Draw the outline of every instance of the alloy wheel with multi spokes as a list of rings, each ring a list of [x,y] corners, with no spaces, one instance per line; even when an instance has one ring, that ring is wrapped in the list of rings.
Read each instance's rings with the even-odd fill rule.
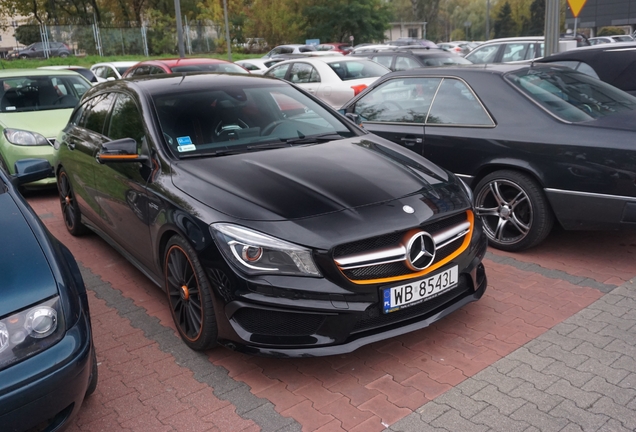
[[[216,344],[217,334],[217,327],[210,286],[195,252],[188,242],[179,236],[173,236],[167,244],[164,260],[164,281],[173,319],[182,338],[189,347],[195,350],[204,350],[212,347]]]
[[[85,234],[88,230],[81,220],[81,213],[77,204],[68,175],[63,168],[58,174],[57,179],[57,183],[60,202],[63,219],[66,227],[70,234],[74,236],[79,236]]]
[[[482,220],[485,232],[492,246],[501,249],[511,251],[517,251],[529,248],[544,240],[552,228],[554,219],[548,204],[541,189],[534,180],[525,174],[515,171],[504,170],[492,173],[483,178],[476,187],[475,204],[476,213]]]

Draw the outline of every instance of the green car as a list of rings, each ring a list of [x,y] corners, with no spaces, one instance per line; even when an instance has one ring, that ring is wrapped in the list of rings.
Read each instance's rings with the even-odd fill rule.
[[[17,160],[28,158],[45,158],[54,166],[55,160],[54,140],[59,131],[65,127],[74,108],[83,94],[91,87],[91,83],[76,72],[57,70],[15,69],[11,70],[0,70],[0,162],[10,174],[14,174],[14,165]],[[30,188],[53,186],[57,183],[54,176],[25,185]]]

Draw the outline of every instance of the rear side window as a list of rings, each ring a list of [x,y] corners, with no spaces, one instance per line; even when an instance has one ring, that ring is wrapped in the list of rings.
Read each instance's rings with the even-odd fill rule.
[[[110,107],[114,98],[112,94],[100,95],[94,98],[84,105],[84,109],[78,123],[79,126],[97,133],[103,134],[104,124]]]
[[[426,122],[428,124],[462,125],[469,126],[494,126],[493,122],[471,89],[463,82],[457,79],[451,79],[445,78],[441,84],[436,94]]]
[[[382,66],[372,61],[364,59],[366,60],[354,61],[350,61],[334,62],[328,63],[329,67],[344,81],[365,78],[382,76],[390,71]]]
[[[492,63],[496,61],[497,53],[501,45],[490,45],[477,48],[466,56],[467,59],[476,64]]]

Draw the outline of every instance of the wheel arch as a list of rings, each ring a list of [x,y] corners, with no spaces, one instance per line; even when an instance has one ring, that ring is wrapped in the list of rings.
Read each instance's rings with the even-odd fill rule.
[[[490,174],[497,171],[507,170],[518,171],[531,177],[543,190],[545,187],[545,183],[542,175],[538,169],[527,163],[527,161],[511,160],[493,160],[481,166],[476,174],[473,178],[469,186],[474,189],[479,182],[485,177]]]

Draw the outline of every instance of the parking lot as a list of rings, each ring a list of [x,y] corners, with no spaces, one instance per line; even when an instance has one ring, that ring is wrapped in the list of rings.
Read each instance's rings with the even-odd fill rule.
[[[56,193],[29,194],[28,200],[50,231],[71,249],[81,266],[89,294],[100,378],[96,393],[86,400],[70,431],[111,431],[254,431],[299,430],[308,431],[451,430],[557,431],[594,430],[636,430],[636,260],[636,232],[567,232],[556,229],[544,243],[523,253],[511,254],[490,249],[485,260],[489,285],[484,297],[428,328],[364,347],[351,354],[318,358],[286,359],[252,357],[220,347],[200,354],[187,348],[178,337],[163,293],[96,234],[74,239],[64,228]]]

